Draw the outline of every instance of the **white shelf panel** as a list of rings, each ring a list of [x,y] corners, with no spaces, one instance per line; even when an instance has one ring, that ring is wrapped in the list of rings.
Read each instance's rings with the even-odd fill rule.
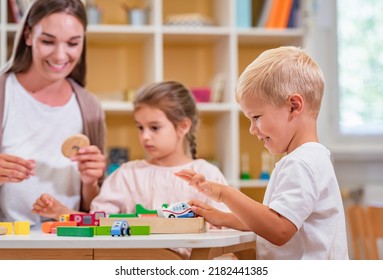
[[[229,103],[197,103],[198,109],[201,113],[211,113],[218,112],[216,113],[223,112],[229,112],[233,110],[237,110],[236,107]],[[129,113],[133,111],[133,106],[131,102],[117,101],[101,101],[102,108],[107,112],[125,112]]]
[[[300,45],[304,36],[304,32],[303,29],[277,29],[255,28],[248,29],[237,29],[238,43],[241,44],[254,44],[258,45],[263,44],[278,44],[283,45],[290,44],[296,42],[296,44]]]
[[[250,187],[262,187],[262,188],[267,186],[268,182],[268,180],[252,179],[248,180],[240,180],[239,185],[241,187],[245,187],[243,188]]]

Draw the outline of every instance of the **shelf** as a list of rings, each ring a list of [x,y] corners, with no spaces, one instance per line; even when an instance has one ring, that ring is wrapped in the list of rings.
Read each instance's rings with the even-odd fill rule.
[[[131,159],[143,158],[144,154],[138,140],[136,125],[132,116],[133,104],[122,100],[131,100],[130,94],[145,84],[166,80],[177,80],[189,88],[208,87],[212,88],[215,81],[221,81],[223,85],[220,94],[220,103],[197,103],[200,114],[200,122],[196,136],[199,155],[215,162],[232,186],[238,188],[264,188],[268,183],[264,180],[240,180],[241,154],[249,153],[249,170],[252,175],[260,174],[261,166],[261,152],[265,150],[261,141],[249,133],[249,122],[243,115],[235,99],[235,88],[238,77],[246,67],[250,63],[265,49],[287,45],[303,46],[307,34],[306,25],[302,18],[302,28],[282,29],[250,28],[236,28],[236,0],[126,0],[122,2],[140,7],[149,6],[149,24],[141,26],[129,25],[127,15],[117,1],[103,0],[94,0],[102,11],[101,24],[89,24],[87,28],[87,89],[98,96],[106,113],[107,129],[107,147],[123,147],[129,149]],[[10,54],[13,39],[17,30],[17,24],[7,24],[6,12],[2,10],[0,22],[0,66],[4,65]],[[174,26],[165,25],[166,20],[171,16],[181,14],[200,14],[212,20],[213,26]],[[6,9],[8,1],[1,0],[1,7]]]
[[[227,103],[197,103],[198,109],[201,113],[210,113],[229,112],[233,110],[238,110],[238,106],[233,106],[233,104]],[[107,112],[120,112],[131,113],[133,110],[133,106],[131,102],[121,101],[101,101],[102,108]]]
[[[268,180],[252,179],[248,180],[240,180],[239,184],[241,188],[258,187],[263,188],[267,186],[268,182]]]
[[[293,29],[277,29],[255,28],[250,29],[237,29],[238,41],[239,44],[248,44],[255,45],[272,44],[283,45],[295,43],[297,45],[302,45],[302,39],[304,35],[304,30],[299,28]]]

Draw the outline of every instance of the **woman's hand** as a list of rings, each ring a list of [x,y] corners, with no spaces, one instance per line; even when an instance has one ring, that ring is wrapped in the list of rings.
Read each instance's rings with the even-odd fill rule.
[[[0,184],[12,182],[20,182],[34,175],[35,163],[33,160],[26,160],[22,158],[16,156],[5,154],[0,154]]]
[[[93,145],[79,149],[78,153],[73,157],[71,159],[78,162],[78,169],[81,175],[81,180],[84,186],[94,185],[98,185],[98,179],[103,176],[105,167],[105,157],[97,146]]]

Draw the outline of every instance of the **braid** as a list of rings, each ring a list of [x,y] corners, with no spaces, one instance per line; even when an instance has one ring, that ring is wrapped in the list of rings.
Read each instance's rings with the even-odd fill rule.
[[[195,132],[191,129],[189,133],[187,135],[187,139],[189,143],[190,149],[190,151],[192,159],[196,159],[197,157],[197,151],[196,147],[197,147],[196,141],[194,133]]]

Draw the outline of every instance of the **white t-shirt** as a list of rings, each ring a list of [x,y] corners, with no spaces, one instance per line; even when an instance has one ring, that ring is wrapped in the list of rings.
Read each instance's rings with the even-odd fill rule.
[[[330,158],[330,153],[322,144],[311,142],[304,144],[280,160],[272,173],[265,195],[263,203],[289,220],[296,226],[298,230],[291,240],[282,246],[276,246],[260,237],[257,238],[257,259],[311,259],[315,260],[336,259],[348,259],[348,252],[345,219],[343,204],[337,180]]]
[[[39,196],[44,193],[49,193],[69,207],[75,209],[79,209],[80,203],[80,176],[77,168],[77,164],[64,157],[61,152],[61,146],[65,139],[74,134],[81,133],[83,129],[83,124],[80,109],[74,93],[68,102],[63,106],[52,107],[40,102],[32,97],[19,83],[15,75],[10,74],[6,82],[6,87],[4,119],[2,124],[3,138],[1,153],[14,155],[27,159],[33,159],[36,163],[35,175],[19,183],[6,183],[0,186],[0,221],[30,221],[32,225],[41,222],[40,216],[31,213],[32,205]]]
[[[109,214],[114,213],[135,213],[136,204],[140,204],[147,209],[152,210],[160,209],[164,203],[169,204],[179,202],[188,202],[189,200],[196,199],[209,204],[219,209],[229,212],[228,208],[222,203],[216,203],[197,191],[186,182],[173,174],[183,169],[191,169],[199,173],[204,174],[207,180],[223,184],[227,184],[226,180],[223,175],[217,167],[203,159],[198,159],[181,166],[164,167],[150,164],[145,160],[138,160],[130,161],[124,164],[110,175],[104,182],[101,188],[100,194],[91,202],[91,211],[104,211]]]

